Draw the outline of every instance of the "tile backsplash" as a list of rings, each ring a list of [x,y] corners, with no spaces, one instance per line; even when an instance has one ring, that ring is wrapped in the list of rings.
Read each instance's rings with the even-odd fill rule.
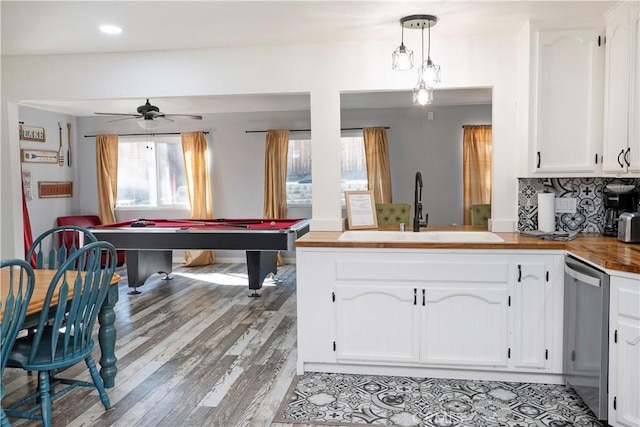
[[[603,191],[607,184],[633,184],[640,189],[640,178],[518,178],[518,231],[526,231],[538,229],[537,194],[545,191],[555,193],[557,198],[568,197],[573,197],[577,199],[577,212],[572,214],[566,213],[556,213],[556,231],[572,231],[601,233],[603,229],[604,215]]]

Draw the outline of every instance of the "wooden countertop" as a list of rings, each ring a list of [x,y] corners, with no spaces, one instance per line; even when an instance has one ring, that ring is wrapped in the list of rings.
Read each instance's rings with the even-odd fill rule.
[[[571,241],[554,241],[522,236],[518,233],[493,233],[502,238],[505,242],[495,243],[442,243],[420,242],[366,242],[338,241],[338,237],[343,233],[338,231],[322,232],[308,232],[295,242],[297,247],[376,248],[444,249],[482,249],[537,250],[565,250],[598,266],[607,269],[640,274],[640,243],[633,244],[620,242],[614,237],[606,237],[596,233],[583,234]],[[433,226],[424,231],[487,231],[474,227],[437,227]]]

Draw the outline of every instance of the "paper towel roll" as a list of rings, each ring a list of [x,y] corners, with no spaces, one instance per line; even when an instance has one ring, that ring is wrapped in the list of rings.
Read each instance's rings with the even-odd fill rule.
[[[546,232],[551,232],[555,231],[555,193],[538,193],[538,230]]]

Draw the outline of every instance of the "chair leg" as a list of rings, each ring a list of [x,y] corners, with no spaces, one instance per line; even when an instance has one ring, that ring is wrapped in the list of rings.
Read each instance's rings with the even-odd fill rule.
[[[96,388],[98,392],[105,409],[110,409],[110,401],[104,385],[103,381],[91,356],[88,356],[85,360],[87,366],[90,372],[93,381]]]
[[[40,398],[41,412],[43,427],[51,427],[51,399],[49,387],[49,371],[40,371],[38,375],[40,394]]]
[[[11,423],[9,422],[8,418],[5,413],[2,407],[0,407],[0,426],[3,427],[11,427]]]

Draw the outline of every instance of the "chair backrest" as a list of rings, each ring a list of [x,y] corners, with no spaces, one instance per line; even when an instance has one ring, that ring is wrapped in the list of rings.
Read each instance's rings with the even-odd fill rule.
[[[410,223],[410,215],[411,205],[407,203],[376,203],[376,209],[378,225],[396,225],[404,222],[408,227]]]
[[[34,287],[34,273],[30,264],[23,260],[17,259],[10,259],[0,261],[0,269],[1,273],[0,284],[0,350],[1,354],[0,365],[0,374],[4,369],[10,352],[16,339],[18,332],[22,327],[28,305],[32,295]]]
[[[57,269],[72,255],[82,246],[92,242],[96,242],[97,238],[87,229],[83,227],[69,225],[65,225],[49,229],[36,238],[27,252],[25,259],[31,262],[33,267],[40,269],[44,268],[51,269]]]
[[[471,210],[471,215],[472,225],[488,225],[488,220],[491,216],[491,204],[472,204],[470,208]]]
[[[52,365],[59,363],[62,367],[68,360],[85,354],[93,348],[93,327],[99,311],[108,291],[116,266],[116,250],[110,243],[101,241],[88,244],[75,251],[58,269],[51,281],[45,297],[43,308],[34,337],[29,359],[30,364],[38,353],[46,355]],[[39,348],[44,334],[52,334],[52,338],[46,349]],[[103,260],[107,261],[105,267],[101,266]]]

